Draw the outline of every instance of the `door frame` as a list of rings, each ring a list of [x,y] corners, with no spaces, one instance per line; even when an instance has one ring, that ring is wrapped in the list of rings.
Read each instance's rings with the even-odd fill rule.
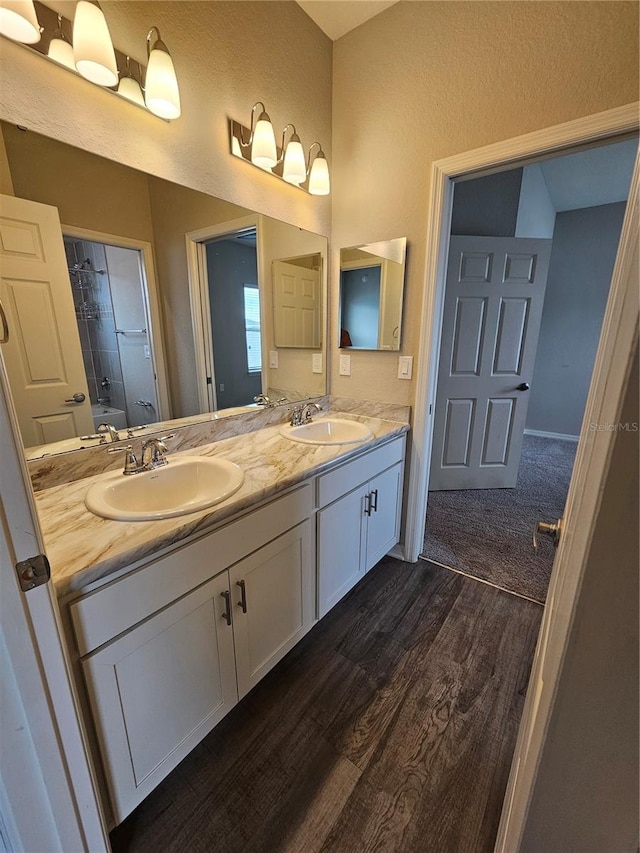
[[[628,201],[567,501],[565,517],[569,522],[557,553],[535,657],[526,700],[511,769],[495,848],[498,853],[509,853],[519,847],[554,702],[555,693],[571,631],[603,485],[606,480],[615,433],[589,430],[589,423],[617,422],[638,332],[638,211],[640,156],[636,160]],[[620,137],[639,131],[639,106],[636,102],[435,162],[433,166],[427,237],[426,277],[417,375],[416,404],[410,467],[404,557],[414,563],[423,547],[435,401],[454,179],[484,175]]]
[[[256,229],[257,247],[258,287],[260,292],[260,274],[262,268],[260,250],[260,215],[256,214],[190,231],[185,234],[190,303],[195,355],[196,379],[200,413],[213,412],[217,410],[217,403],[215,371],[211,325],[205,242],[251,228]],[[260,298],[261,325],[264,329],[263,304],[264,300]],[[262,345],[262,363],[265,364],[264,339]],[[207,382],[209,376],[211,381]]]
[[[153,370],[155,378],[154,382],[158,409],[158,421],[170,420],[172,416],[168,387],[166,358],[163,337],[163,326],[160,300],[155,267],[153,247],[149,242],[65,224],[61,224],[62,236],[96,242],[121,248],[136,250],[141,252],[143,261],[141,272],[144,309],[147,323],[147,331]]]
[[[51,582],[25,593],[20,590],[13,563],[44,552],[31,484],[25,462],[16,413],[12,402],[4,363],[0,354],[0,448],[3,462],[0,471],[0,546],[12,556],[0,565],[2,633],[15,682],[14,695],[24,709],[24,730],[12,735],[15,749],[19,749],[23,774],[32,773],[33,786],[27,792],[13,776],[0,769],[0,802],[5,832],[10,834],[9,842],[17,851],[34,823],[42,833],[56,834],[49,849],[110,851],[105,819],[101,809],[96,778],[91,761],[62,632],[57,601]],[[32,751],[25,744],[26,731],[30,736]],[[54,821],[47,823],[46,810]]]

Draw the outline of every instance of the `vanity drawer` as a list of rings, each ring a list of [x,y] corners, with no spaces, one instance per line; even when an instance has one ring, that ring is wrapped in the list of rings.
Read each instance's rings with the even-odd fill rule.
[[[336,469],[318,477],[318,508],[324,507],[336,500],[384,470],[404,459],[405,438],[404,435]]]
[[[79,652],[82,657],[170,604],[185,594],[311,516],[312,508],[312,491],[310,483],[237,520],[155,561],[151,560],[130,574],[82,598],[70,605],[70,613]]]

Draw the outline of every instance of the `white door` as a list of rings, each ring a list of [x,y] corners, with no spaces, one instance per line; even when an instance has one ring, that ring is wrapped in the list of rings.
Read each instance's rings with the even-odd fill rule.
[[[321,344],[321,294],[320,271],[304,268],[278,260],[273,262],[274,304],[274,341],[276,347],[320,348]]]
[[[402,464],[398,464],[372,479],[368,484],[369,494],[369,510],[367,522],[366,553],[365,571],[371,568],[397,544],[399,538],[402,476],[403,468]]]
[[[0,196],[0,298],[6,314],[10,333],[2,351],[12,390],[24,445],[28,447],[73,437],[94,431],[91,409],[58,213],[55,207],[9,196]]]
[[[363,577],[366,551],[366,526],[364,522],[368,484],[364,484],[318,512],[318,614],[320,619]]]
[[[450,242],[435,416],[429,490],[441,490],[515,487],[516,483],[528,402],[528,390],[532,379],[551,249],[551,240],[520,238],[497,238],[452,236]]]

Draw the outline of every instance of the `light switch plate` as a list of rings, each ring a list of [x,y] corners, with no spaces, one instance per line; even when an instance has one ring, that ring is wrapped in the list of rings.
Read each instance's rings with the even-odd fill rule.
[[[323,372],[322,361],[322,353],[314,353],[312,356],[312,373],[316,374],[320,374]]]
[[[278,351],[269,351],[269,364],[270,368],[278,368]]]
[[[344,376],[351,376],[351,355],[340,355],[339,360],[339,375]]]
[[[400,356],[398,360],[398,379],[410,380],[412,377],[412,370],[413,356]]]

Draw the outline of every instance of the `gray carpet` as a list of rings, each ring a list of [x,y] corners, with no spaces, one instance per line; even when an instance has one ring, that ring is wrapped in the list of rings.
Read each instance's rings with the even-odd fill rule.
[[[555,551],[550,540],[543,538],[537,556],[532,549],[532,532],[536,520],[556,521],[563,513],[577,445],[572,442],[525,435],[516,488],[429,492],[426,533],[422,557],[464,572],[540,602],[545,602]]]

